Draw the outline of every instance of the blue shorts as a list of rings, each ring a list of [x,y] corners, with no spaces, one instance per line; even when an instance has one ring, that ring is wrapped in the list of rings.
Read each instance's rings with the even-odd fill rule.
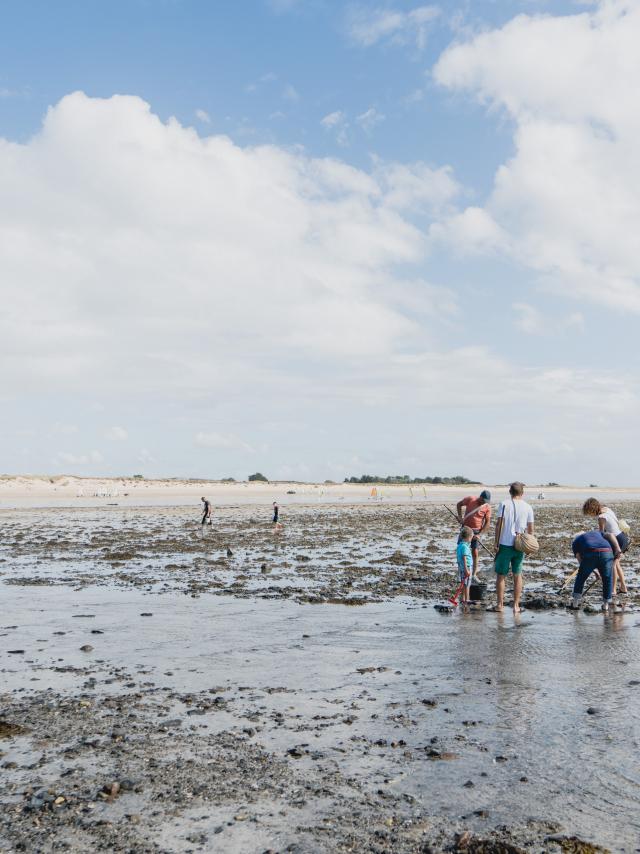
[[[621,531],[616,537],[620,548],[623,553],[627,551],[629,547],[630,543],[630,538],[626,533]]]
[[[459,581],[461,582],[466,580],[466,586],[470,586],[472,576],[472,572],[469,572],[468,576],[466,575],[467,571],[464,567],[458,566],[458,571]]]

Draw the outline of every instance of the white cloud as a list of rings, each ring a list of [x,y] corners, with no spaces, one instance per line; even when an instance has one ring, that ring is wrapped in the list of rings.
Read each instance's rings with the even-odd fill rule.
[[[534,307],[526,303],[520,302],[515,302],[513,308],[517,314],[516,321],[516,325],[524,332],[531,335],[539,335],[543,334],[547,331],[545,325],[544,319],[540,312]]]
[[[114,426],[105,431],[104,438],[110,441],[125,441],[128,439],[128,435],[127,431],[123,428],[119,426]]]
[[[340,146],[344,146],[348,144],[349,140],[349,124],[347,116],[343,111],[337,110],[326,115],[322,118],[320,123],[325,130],[334,132],[336,140]]]
[[[198,120],[203,123],[207,124],[211,124],[211,119],[208,113],[203,109],[200,108],[195,111],[195,115]]]
[[[223,136],[202,137],[172,119],[164,125],[139,98],[118,96],[103,101],[78,93],[68,96],[48,112],[42,132],[23,145],[0,140],[0,272],[4,310],[0,318],[0,373],[5,389],[86,389],[104,399],[113,389],[173,389],[180,395],[231,386],[250,377],[259,384],[275,373],[282,359],[328,356],[391,348],[396,336],[418,334],[414,321],[390,307],[379,286],[395,280],[394,266],[420,261],[425,250],[425,236],[388,202],[377,178],[330,159],[318,160],[270,146],[242,149]],[[368,335],[346,335],[344,317],[360,314],[367,319]]]
[[[404,106],[409,107],[416,104],[421,103],[425,98],[426,93],[424,89],[420,88],[416,88],[402,98],[402,102]]]
[[[566,328],[578,330],[580,332],[584,332],[586,327],[585,318],[582,312],[573,312],[565,319],[564,324]]]
[[[439,14],[438,6],[424,5],[406,12],[390,8],[353,5],[348,9],[347,22],[347,30],[352,41],[361,46],[368,47],[387,40],[396,45],[414,44],[420,51],[426,46],[427,34],[430,27]]]
[[[53,424],[51,428],[51,432],[58,435],[73,435],[78,433],[80,428],[75,424],[64,422],[60,422],[58,421]]]
[[[247,453],[254,453],[253,447],[238,437],[232,434],[224,434],[217,432],[209,432],[201,431],[196,434],[194,441],[197,446],[207,448],[214,448],[234,450],[238,450]]]
[[[461,191],[450,169],[375,161],[369,172],[332,158],[319,159],[273,146],[241,147],[222,135],[203,136],[172,119],[163,123],[140,98],[119,96],[105,100],[74,93],[49,110],[41,131],[25,144],[0,140],[0,280],[3,310],[0,314],[0,389],[22,399],[99,400],[110,417],[101,427],[124,422],[111,403],[116,399],[129,414],[134,400],[142,423],[153,422],[155,456],[174,471],[184,471],[182,461],[200,446],[247,453],[275,436],[260,436],[259,443],[234,433],[234,424],[278,419],[300,425],[280,431],[290,465],[308,462],[310,434],[320,471],[322,442],[333,441],[353,450],[350,422],[380,404],[385,412],[414,413],[403,422],[415,426],[415,406],[433,414],[518,405],[518,418],[554,411],[558,429],[577,413],[637,412],[635,387],[618,374],[510,364],[485,347],[439,350],[456,318],[457,294],[425,276],[426,227],[448,213]],[[71,449],[56,457],[56,466],[101,466],[102,454]],[[153,462],[152,456],[123,445],[117,463]],[[178,451],[170,437],[180,428],[194,440]],[[585,436],[582,422],[561,441]],[[50,420],[74,417],[60,405]],[[485,447],[479,437],[473,452]]]
[[[292,11],[298,8],[302,5],[302,0],[267,0],[267,4],[271,10],[279,14]]]
[[[420,161],[412,164],[380,163],[375,173],[384,189],[386,203],[391,207],[406,211],[428,211],[435,214],[441,215],[443,211],[449,208],[463,190],[455,179],[451,167],[442,167],[435,169]]]
[[[287,84],[284,89],[282,95],[283,99],[288,101],[292,103],[296,103],[300,101],[300,95],[293,85]]]
[[[156,461],[155,457],[151,453],[148,449],[142,448],[139,453],[137,459],[138,463],[146,464],[155,463]]]
[[[527,334],[537,336],[566,335],[568,331],[585,332],[585,318],[581,312],[572,312],[567,317],[549,316],[545,315],[537,308],[525,302],[515,302],[512,306],[516,314],[515,322],[517,327]]]
[[[640,77],[640,5],[630,0],[602,0],[595,9],[564,17],[520,15],[500,29],[484,32],[444,52],[434,71],[437,82],[452,89],[469,91],[484,104],[505,110],[515,122],[515,155],[497,171],[493,190],[484,208],[469,208],[451,220],[443,232],[437,225],[433,234],[451,239],[456,246],[502,252],[541,274],[548,287],[560,290],[564,295],[598,302],[617,309],[640,313],[640,257],[636,249],[640,223],[640,149],[637,144],[640,128],[637,94]]]
[[[80,466],[99,465],[103,463],[104,459],[101,453],[95,449],[87,453],[77,454],[66,452],[58,452],[53,462],[57,466],[61,465]]]
[[[384,121],[386,117],[375,108],[371,107],[356,117],[356,121],[366,133],[370,133],[376,126]]]
[[[341,111],[335,111],[331,113],[324,116],[321,121],[321,125],[326,128],[333,128],[340,124],[344,122],[346,118],[345,114]]]
[[[274,72],[266,72],[255,80],[249,83],[245,87],[245,91],[248,93],[254,93],[258,91],[266,85],[275,82],[278,78]]]

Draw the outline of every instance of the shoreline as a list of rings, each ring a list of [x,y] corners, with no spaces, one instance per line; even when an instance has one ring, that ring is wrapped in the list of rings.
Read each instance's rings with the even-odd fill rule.
[[[178,506],[198,503],[203,494],[217,506],[235,505],[268,504],[275,500],[282,504],[358,504],[367,503],[416,504],[454,503],[465,495],[474,494],[484,488],[491,489],[493,505],[499,503],[507,493],[506,485],[476,484],[472,485],[309,483],[290,481],[255,482],[178,479],[169,478],[143,479],[120,477],[83,477],[72,475],[47,476],[23,475],[1,475],[0,480],[0,509],[27,507],[90,507],[116,503],[120,506]],[[556,503],[579,504],[592,494],[611,503],[640,501],[640,487],[597,487],[528,485],[524,497],[532,504],[552,504]],[[371,495],[374,486],[378,492],[376,498]],[[542,500],[537,497],[541,492],[546,497]]]

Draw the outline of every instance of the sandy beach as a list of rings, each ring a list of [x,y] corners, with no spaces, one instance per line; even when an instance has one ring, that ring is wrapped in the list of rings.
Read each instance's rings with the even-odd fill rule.
[[[542,551],[527,564],[523,615],[486,613],[495,596],[491,561],[483,555],[480,567],[488,585],[485,601],[467,612],[437,610],[456,586],[453,559],[456,527],[436,501],[370,501],[361,487],[357,498],[323,501],[304,491],[282,509],[284,532],[275,536],[268,511],[274,485],[248,487],[249,501],[217,499],[212,527],[201,530],[197,501],[204,484],[180,484],[168,504],[155,484],[152,501],[122,506],[120,497],[61,497],[69,506],[3,506],[0,576],[3,603],[0,706],[1,801],[0,850],[176,852],[422,852],[635,852],[640,783],[633,757],[640,725],[635,697],[640,681],[640,563],[632,550],[625,563],[631,596],[611,617],[600,613],[597,585],[580,614],[569,613],[561,582],[573,565],[568,545],[582,519],[576,502],[542,501],[536,508]],[[640,502],[617,503],[634,528],[640,523]],[[222,496],[227,485],[207,487],[206,494]]]
[[[43,476],[27,475],[0,475],[0,507],[25,506],[95,506],[101,500],[117,501],[120,506],[196,504],[203,494],[217,505],[241,503],[268,504],[275,500],[292,504],[341,502],[352,503],[371,502],[372,484],[276,482],[224,482],[215,480],[112,478],[82,477],[71,475]],[[382,484],[376,486],[379,501],[396,503],[441,502],[454,503],[466,494],[474,494],[484,486],[490,487],[497,502],[508,493],[506,485],[487,485],[451,486],[426,484],[406,485]],[[578,503],[594,493],[604,501],[640,501],[640,488],[528,485],[526,499],[535,503],[541,491],[547,502]]]

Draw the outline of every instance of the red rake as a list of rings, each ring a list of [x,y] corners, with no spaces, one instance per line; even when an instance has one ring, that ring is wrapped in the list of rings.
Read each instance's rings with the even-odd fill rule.
[[[459,605],[458,604],[458,598],[462,592],[467,582],[467,578],[469,577],[469,573],[467,573],[464,578],[460,583],[453,596],[448,599],[448,601],[455,606]]]

